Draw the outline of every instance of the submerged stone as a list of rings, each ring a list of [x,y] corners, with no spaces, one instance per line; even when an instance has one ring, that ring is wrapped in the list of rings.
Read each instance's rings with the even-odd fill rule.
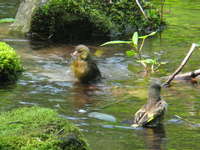
[[[22,150],[20,149],[29,150],[37,149],[40,150],[89,150],[88,145],[81,133],[80,130],[71,123],[64,119],[59,117],[57,113],[51,109],[35,107],[30,107],[28,108],[26,107],[3,113],[0,114],[0,123],[1,121],[0,130],[0,149],[3,150]]]
[[[116,118],[111,115],[106,114],[97,112],[92,112],[88,114],[88,117],[94,118],[98,119],[112,122],[116,122]]]

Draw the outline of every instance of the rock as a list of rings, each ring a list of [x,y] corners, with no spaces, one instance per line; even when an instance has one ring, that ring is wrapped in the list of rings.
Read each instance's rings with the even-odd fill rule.
[[[12,31],[16,31],[24,33],[27,33],[30,29],[31,22],[34,11],[40,6],[45,4],[48,0],[22,0],[19,7],[15,18],[15,22],[11,25],[11,29]]]
[[[13,150],[30,149],[46,150],[50,149],[55,150],[89,150],[88,145],[80,131],[80,130],[71,123],[65,119],[61,118],[55,111],[50,109],[37,107],[23,107],[25,108],[20,108],[9,112],[5,112],[0,114],[0,120],[1,124],[0,129],[0,149],[2,150],[6,149]]]
[[[106,114],[102,113],[94,112],[92,112],[88,114],[88,117],[94,118],[98,119],[112,122],[116,122],[116,118],[111,115]]]
[[[86,113],[87,111],[83,109],[79,109],[78,112],[79,113]]]

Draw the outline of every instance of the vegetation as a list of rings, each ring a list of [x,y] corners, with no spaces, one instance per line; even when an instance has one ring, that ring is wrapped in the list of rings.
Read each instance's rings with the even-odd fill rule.
[[[7,44],[3,42],[0,42],[0,82],[12,82],[16,81],[19,76],[21,73],[23,69],[20,58],[19,57],[14,50],[14,49]]]
[[[37,33],[32,35],[36,38],[58,40],[72,41],[78,40],[79,42],[82,40],[93,40],[111,37],[118,37],[122,36],[127,35],[132,31],[138,31],[141,33],[148,33],[156,30],[163,24],[160,20],[159,12],[154,8],[150,2],[142,2],[141,4],[147,15],[147,18],[144,17],[140,10],[138,6],[135,1],[119,0],[113,0],[111,4],[105,1],[93,0],[95,1],[85,0],[50,0],[47,4],[38,8],[35,13],[32,20],[31,27],[31,33]]]
[[[159,67],[163,64],[165,64],[165,62],[160,62],[155,58],[144,58],[142,49],[144,45],[145,39],[156,34],[156,32],[153,32],[147,35],[143,36],[138,36],[138,34],[136,31],[133,35],[131,40],[127,41],[110,41],[103,44],[100,46],[103,46],[111,44],[127,44],[129,45],[131,49],[126,51],[126,55],[130,57],[133,56],[135,56],[136,62],[140,63],[144,68],[145,74],[146,75],[148,75],[148,73],[152,73],[156,71],[158,71]],[[139,40],[142,40],[140,44],[139,41]]]
[[[11,23],[15,21],[15,19],[13,18],[2,18],[1,20],[0,18],[0,23]]]
[[[78,128],[66,120],[60,118],[56,112],[50,109],[35,107],[29,108],[22,108],[9,112],[1,113],[0,118],[1,125],[0,128],[0,149],[3,150],[33,150],[37,149],[42,150],[71,150],[88,150],[88,144],[87,144]]]

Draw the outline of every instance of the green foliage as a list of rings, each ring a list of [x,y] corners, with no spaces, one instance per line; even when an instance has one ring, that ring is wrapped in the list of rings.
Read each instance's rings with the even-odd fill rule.
[[[66,38],[64,39],[69,40],[74,40],[74,37],[76,40],[85,39],[92,39],[96,35],[103,35],[115,37],[130,34],[130,31],[134,31],[137,30],[143,33],[149,32],[149,30],[156,30],[161,24],[159,20],[159,13],[154,13],[158,15],[153,17],[149,16],[146,20],[141,13],[136,3],[133,1],[122,0],[118,1],[113,0],[113,4],[110,4],[105,1],[93,0],[95,1],[87,0],[49,0],[47,4],[38,8],[35,13],[32,20],[31,27],[31,32],[35,32],[35,33],[48,39],[50,37],[55,40]],[[146,11],[150,10],[155,9],[150,3],[143,2],[142,4],[145,10]],[[148,31],[146,30],[148,27]]]
[[[131,50],[127,50],[126,53],[127,56],[129,57],[137,55],[137,53],[135,51]]]
[[[88,150],[88,145],[84,139],[79,129],[65,119],[60,118],[56,112],[50,109],[35,107],[29,108],[22,108],[14,110],[10,112],[1,113],[0,118],[1,125],[0,128],[0,150],[34,150],[36,149],[41,150],[59,150],[63,149],[68,150]]]
[[[14,50],[14,49],[5,43],[4,42],[0,42],[0,82],[14,82],[18,77],[21,73],[23,69],[21,62],[19,57]]]
[[[139,33],[135,32],[132,37],[132,43],[135,48],[139,47],[138,46],[138,34]]]
[[[12,23],[16,20],[13,18],[2,18],[1,20],[0,18],[0,23]]]
[[[147,35],[142,36],[138,36],[138,34],[136,31],[133,35],[131,40],[127,41],[110,41],[105,43],[100,46],[103,46],[113,44],[126,44],[130,45],[131,49],[126,51],[126,55],[129,57],[134,56],[136,56],[136,62],[140,63],[144,68],[145,73],[148,74],[149,72],[152,73],[158,70],[160,66],[161,65],[165,64],[164,62],[160,62],[156,59],[155,58],[153,59],[149,58],[147,59],[143,58],[142,51],[142,49],[144,45],[145,39],[156,34],[156,32],[153,32]],[[138,44],[140,39],[142,40],[141,44]]]

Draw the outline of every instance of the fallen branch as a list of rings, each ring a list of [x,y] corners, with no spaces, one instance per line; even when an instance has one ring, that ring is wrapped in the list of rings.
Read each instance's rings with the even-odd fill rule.
[[[171,82],[175,77],[178,73],[180,73],[183,68],[188,61],[190,57],[195,49],[195,48],[199,46],[198,44],[193,43],[189,51],[184,59],[180,65],[172,75],[170,76],[169,76],[168,80],[161,86],[165,87],[169,86],[169,85]]]
[[[185,80],[193,78],[197,78],[195,77],[200,76],[200,69],[199,69],[189,72],[181,74],[175,76],[174,80]]]

